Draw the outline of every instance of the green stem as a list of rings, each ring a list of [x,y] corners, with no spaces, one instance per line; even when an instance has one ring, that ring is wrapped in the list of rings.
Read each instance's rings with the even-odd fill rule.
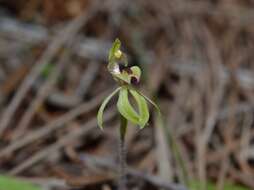
[[[124,117],[120,116],[121,123],[120,128],[120,141],[119,152],[120,170],[119,189],[120,190],[126,190],[126,158],[125,141],[125,136],[127,128],[127,121]]]

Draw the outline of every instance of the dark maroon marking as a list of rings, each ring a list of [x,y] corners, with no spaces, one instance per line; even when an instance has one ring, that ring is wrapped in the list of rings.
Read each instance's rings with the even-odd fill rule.
[[[121,73],[123,70],[125,70],[125,66],[121,64],[119,64],[119,69]]]
[[[132,74],[133,73],[131,69],[130,68],[125,66],[121,64],[119,64],[119,69],[121,73],[124,71],[128,73],[128,74]]]
[[[132,74],[133,73],[131,69],[128,67],[127,66],[124,70],[129,74]]]
[[[134,85],[138,84],[138,79],[136,77],[132,76],[131,79],[131,84],[135,84]]]

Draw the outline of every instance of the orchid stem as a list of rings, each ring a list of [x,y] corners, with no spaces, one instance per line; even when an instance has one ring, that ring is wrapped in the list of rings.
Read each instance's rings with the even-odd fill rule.
[[[119,173],[120,177],[119,182],[119,190],[127,190],[126,183],[126,157],[125,142],[125,138],[127,127],[128,122],[127,121],[124,117],[120,116],[121,123],[120,126],[120,140],[119,153],[120,169]]]

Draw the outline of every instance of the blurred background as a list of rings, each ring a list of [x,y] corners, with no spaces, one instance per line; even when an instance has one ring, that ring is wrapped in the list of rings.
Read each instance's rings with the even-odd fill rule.
[[[235,190],[254,189],[254,27],[254,0],[248,0],[106,0],[0,0],[0,186],[1,190],[15,190],[11,184],[16,184],[19,190],[30,190],[29,183],[37,184],[36,188],[49,190],[86,189],[98,189],[109,190],[117,189],[118,147],[118,127],[119,123],[115,107],[115,98],[108,107],[105,113],[105,128],[103,132],[97,127],[96,114],[103,99],[117,86],[106,68],[109,49],[116,36],[122,41],[123,49],[128,55],[130,65],[139,65],[143,71],[142,80],[138,88],[158,103],[162,111],[163,121],[160,120],[152,108],[148,127],[141,131],[136,126],[129,126],[127,135],[128,189],[138,189],[155,190],[159,189],[178,190],[186,188],[191,189],[231,189]]]

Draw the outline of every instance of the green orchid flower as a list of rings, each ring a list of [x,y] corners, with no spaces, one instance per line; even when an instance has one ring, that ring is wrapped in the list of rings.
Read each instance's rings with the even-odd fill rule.
[[[127,57],[121,50],[121,43],[119,39],[116,39],[111,48],[109,52],[108,61],[108,67],[107,65],[108,70],[120,86],[110,94],[103,102],[100,107],[97,115],[98,125],[103,130],[103,114],[106,106],[111,99],[114,95],[119,94],[117,104],[117,108],[120,114],[125,120],[129,121],[134,124],[139,126],[142,130],[146,126],[149,120],[149,116],[150,116],[148,107],[147,102],[151,103],[159,112],[158,106],[154,102],[144,95],[136,90],[134,86],[140,82],[141,73],[141,69],[137,66],[129,67]],[[136,105],[136,109],[132,106],[129,99],[131,95]]]

